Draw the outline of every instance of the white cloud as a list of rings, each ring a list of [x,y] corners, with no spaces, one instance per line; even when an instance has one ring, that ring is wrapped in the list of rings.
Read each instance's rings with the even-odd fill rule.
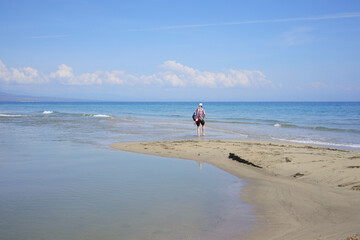
[[[6,82],[9,82],[10,79],[9,76],[10,78],[9,74],[10,74],[7,68],[0,59],[0,79],[1,79]]]
[[[30,84],[39,84],[49,82],[49,81],[48,77],[41,73],[37,70],[33,68],[29,67],[19,68],[11,68],[9,71],[8,69],[2,61],[0,59],[0,80],[2,80],[6,82],[7,83]]]
[[[158,67],[168,70],[166,72],[162,72],[158,73],[158,77],[163,78],[163,83],[172,85],[173,86],[183,86],[181,87],[190,86],[202,86],[215,87],[216,85],[214,81],[214,77],[215,73],[203,72],[193,68],[185,66],[175,61],[167,61]]]
[[[111,72],[107,72],[105,73],[106,77],[108,83],[117,84],[123,84],[125,83],[124,78],[126,75],[125,71],[113,71]]]
[[[51,73],[50,76],[52,78],[73,78],[74,76],[73,71],[71,67],[67,66],[64,64],[63,64],[58,67],[58,71],[54,72],[56,73]]]
[[[132,85],[144,83],[143,82],[140,78],[135,75],[130,74],[125,71],[121,70],[113,70],[115,71],[107,72],[108,71],[102,72],[102,76],[104,81],[104,83],[113,84],[121,84]]]
[[[158,67],[165,69],[167,71],[157,73],[151,76],[150,79],[154,79],[154,83],[159,83],[163,85],[168,85],[176,87],[196,86],[205,87],[235,87],[239,86],[244,87],[259,87],[267,85],[274,86],[271,81],[267,80],[265,76],[262,72],[258,71],[242,70],[244,71],[235,70],[231,69],[220,72],[213,72],[201,71],[181,64],[175,61],[167,61]]]
[[[74,82],[69,83],[71,84],[78,85],[86,85],[101,84],[103,83],[102,72],[100,71],[98,71],[94,73],[86,73],[78,76],[78,77],[70,79]]]
[[[229,88],[234,87],[253,87],[257,88],[267,86],[276,87],[271,81],[267,80],[265,76],[262,72],[255,70],[237,70],[231,69],[218,72],[201,71],[197,69],[183,65],[175,61],[166,61],[158,67],[162,70],[150,75],[136,75],[130,74],[124,71],[117,70],[111,71],[96,71],[92,73],[84,73],[77,76],[71,67],[64,64],[58,65],[58,70],[46,76],[35,69],[29,67],[16,69],[12,68],[10,72],[0,60],[0,79],[8,83],[13,82],[24,84],[37,83],[43,83],[47,82],[51,79],[65,85],[92,85],[111,84],[116,85],[147,86],[184,87],[208,87],[212,88],[219,87]]]
[[[238,86],[247,87],[251,87],[274,86],[271,81],[267,80],[263,72],[246,70],[242,71],[232,69],[221,72],[215,72],[201,71],[181,64],[175,61],[166,61],[158,67],[165,70],[154,73],[151,75],[134,75],[127,73],[124,71],[97,71],[94,73],[88,73],[76,76],[73,72],[72,68],[63,64],[59,66],[58,70],[50,75],[51,78],[58,79],[61,83],[69,85],[87,85],[96,84],[139,85],[152,85],[176,87],[189,87],[193,86],[210,87],[234,87]]]
[[[103,84],[102,77],[101,78],[102,72],[98,71],[94,73],[87,73],[76,76],[74,75],[73,70],[72,68],[64,64],[63,64],[59,66],[57,71],[53,73],[50,74],[50,77],[54,79],[58,79],[62,84],[69,85],[84,85]]]
[[[111,84],[129,84],[137,79],[132,74],[128,74],[124,71],[115,70],[110,72],[106,71],[97,71],[93,73],[86,73],[79,75],[75,75],[72,68],[64,64],[58,66],[58,70],[55,72],[50,74],[50,78],[58,80],[63,84],[68,85],[91,85],[98,84],[98,85],[106,83]]]

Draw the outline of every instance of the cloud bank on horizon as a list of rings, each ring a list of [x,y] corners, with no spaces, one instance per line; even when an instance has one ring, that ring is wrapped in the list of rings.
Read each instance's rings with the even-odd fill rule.
[[[167,61],[157,67],[164,70],[148,75],[130,74],[123,70],[104,71],[100,70],[91,73],[75,74],[73,68],[64,64],[58,65],[58,70],[47,75],[31,67],[17,68],[9,68],[0,60],[0,81],[7,84],[47,84],[52,81],[56,81],[64,85],[99,85],[106,84],[136,86],[144,86],[148,85],[178,87],[208,87],[212,88],[221,87],[229,88],[234,87],[277,87],[274,83],[266,79],[266,77],[261,71],[255,70],[238,70],[230,69],[218,72],[201,71],[181,64],[175,61]]]

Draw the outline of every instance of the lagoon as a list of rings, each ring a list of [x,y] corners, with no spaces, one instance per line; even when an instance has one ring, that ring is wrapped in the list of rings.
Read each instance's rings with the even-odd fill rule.
[[[35,137],[32,139],[15,141],[11,138],[6,145],[1,147],[0,178],[0,235],[1,239],[163,239],[228,239],[245,234],[255,220],[252,216],[252,207],[239,200],[241,189],[245,182],[238,178],[209,165],[187,160],[165,158],[118,151],[105,146],[99,146],[61,141],[43,141]]]

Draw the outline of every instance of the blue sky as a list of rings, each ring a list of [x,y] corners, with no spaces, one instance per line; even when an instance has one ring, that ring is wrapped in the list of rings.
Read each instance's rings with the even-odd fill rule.
[[[360,0],[295,1],[162,1],[104,1],[56,0],[10,1],[0,0],[0,91],[19,94],[117,101],[360,101]]]

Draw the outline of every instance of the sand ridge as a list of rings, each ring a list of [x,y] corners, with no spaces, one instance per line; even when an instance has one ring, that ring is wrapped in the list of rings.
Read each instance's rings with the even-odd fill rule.
[[[250,231],[246,239],[262,239],[265,233],[266,239],[345,239],[349,236],[360,233],[360,152],[291,143],[262,141],[232,140],[187,140],[183,141],[125,143],[112,144],[111,147],[121,150],[167,157],[193,160],[210,164],[241,178],[249,180],[249,184],[242,190],[241,199],[254,206],[257,223]],[[249,163],[244,165],[244,161]]]

